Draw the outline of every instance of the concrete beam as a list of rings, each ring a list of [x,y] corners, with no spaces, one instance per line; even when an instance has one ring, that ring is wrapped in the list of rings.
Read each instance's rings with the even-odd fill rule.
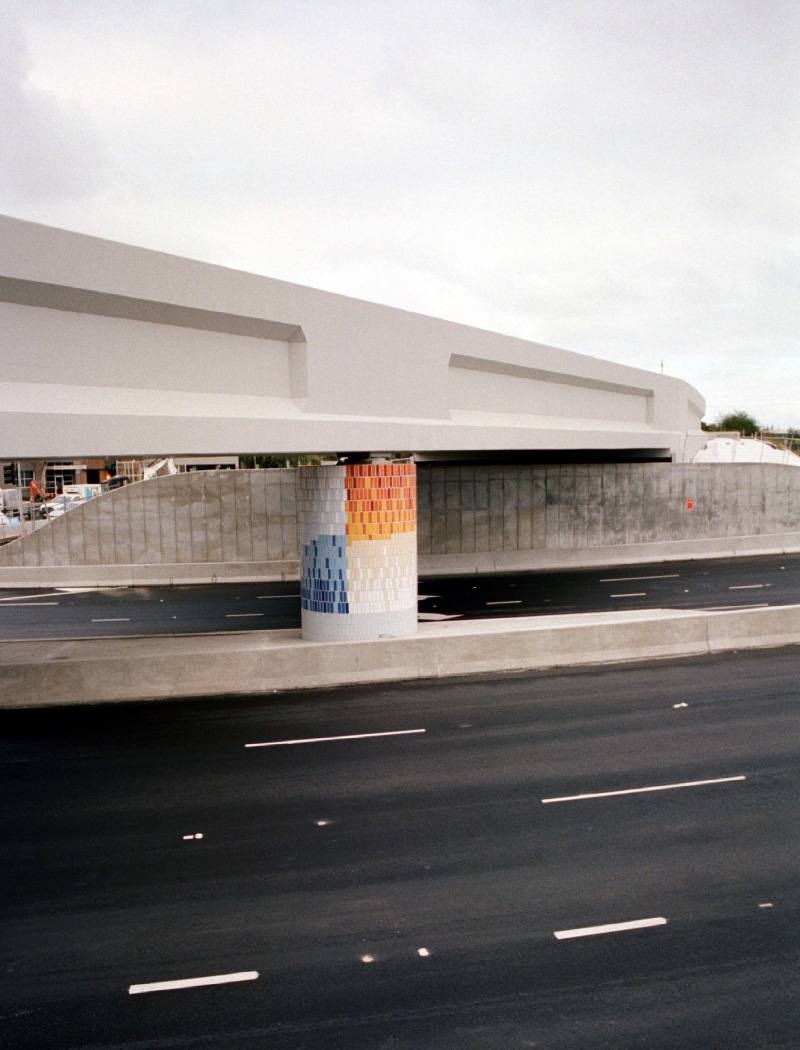
[[[47,459],[64,456],[205,455],[233,453],[370,451],[381,449],[438,452],[513,450],[601,450],[685,459],[705,443],[699,426],[705,405],[699,393],[681,380],[536,343],[230,269],[0,216],[0,364],[0,458]]]

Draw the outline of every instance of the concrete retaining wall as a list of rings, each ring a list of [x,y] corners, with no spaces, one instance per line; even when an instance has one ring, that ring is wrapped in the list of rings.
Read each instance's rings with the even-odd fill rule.
[[[800,530],[800,471],[790,466],[751,464],[625,464],[459,467],[419,469],[419,554],[439,557],[480,553],[574,550],[787,533]]]
[[[800,550],[800,471],[791,466],[752,464],[630,464],[490,466],[472,467],[421,464],[418,468],[418,531],[419,571],[424,574],[512,571],[710,556]],[[26,537],[0,548],[0,586],[120,584],[282,579],[298,576],[295,470],[194,472],[145,482],[98,497]]]
[[[4,569],[73,569],[72,580],[134,577],[145,567],[145,572],[163,567],[168,577],[203,579],[237,574],[234,566],[272,566],[279,579],[288,561],[297,572],[296,482],[294,469],[198,471],[133,484],[102,495],[70,511],[30,535],[0,548],[0,584]],[[113,566],[120,571],[104,573]]]
[[[685,656],[800,643],[800,605],[791,606],[714,613],[658,611],[420,625],[419,635],[406,639],[329,643],[301,641],[300,631],[250,632],[245,634],[136,639],[96,639],[67,642],[7,642],[0,652],[0,708],[239,694],[262,694],[275,691],[494,672],[505,672],[643,659]]]

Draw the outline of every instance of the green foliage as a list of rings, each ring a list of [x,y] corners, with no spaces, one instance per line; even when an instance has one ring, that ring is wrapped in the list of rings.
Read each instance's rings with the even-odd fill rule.
[[[737,411],[727,414],[719,419],[713,429],[721,431],[738,431],[744,436],[753,436],[758,434],[762,428],[758,422],[750,415],[744,411]]]

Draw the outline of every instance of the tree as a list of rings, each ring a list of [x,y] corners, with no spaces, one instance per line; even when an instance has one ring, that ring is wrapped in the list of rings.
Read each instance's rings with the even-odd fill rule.
[[[762,428],[758,422],[750,415],[744,411],[735,411],[720,418],[717,422],[716,428],[720,431],[738,431],[744,436],[753,436],[759,433]]]

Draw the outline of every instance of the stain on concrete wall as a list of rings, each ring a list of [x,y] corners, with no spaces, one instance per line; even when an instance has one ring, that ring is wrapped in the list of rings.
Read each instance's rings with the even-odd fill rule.
[[[800,470],[784,465],[631,463],[625,464],[489,466],[423,466],[418,467],[419,556],[509,551],[561,550],[783,533],[800,529]]]

